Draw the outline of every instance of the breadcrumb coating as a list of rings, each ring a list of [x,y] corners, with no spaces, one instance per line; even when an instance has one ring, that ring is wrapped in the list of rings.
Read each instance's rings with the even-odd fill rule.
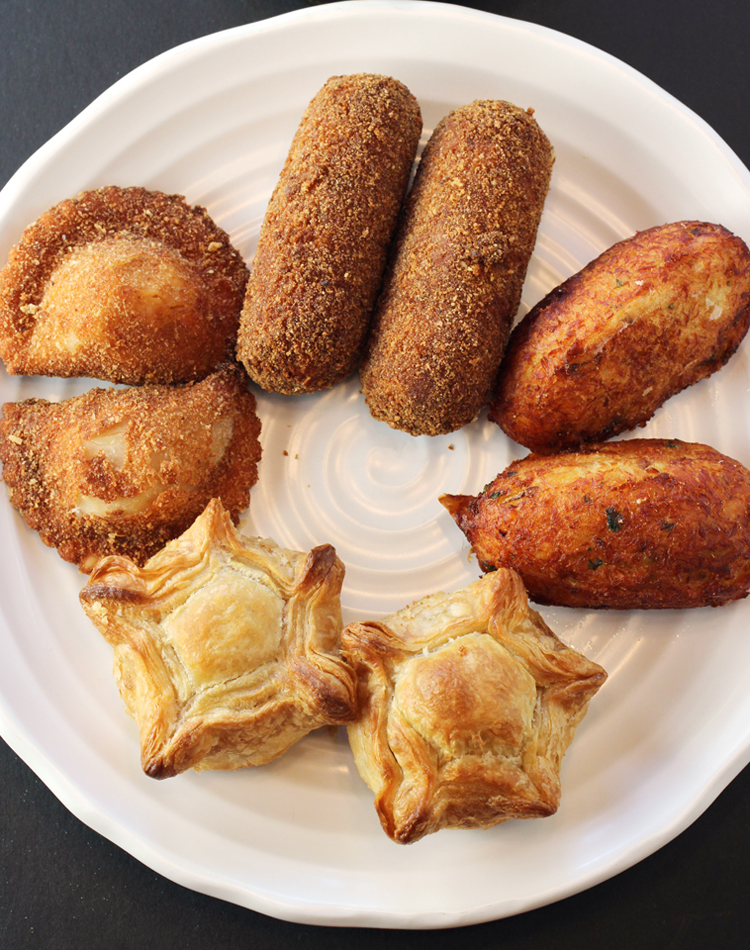
[[[373,417],[415,435],[436,435],[451,432],[470,422],[487,403],[520,300],[528,263],[533,250],[552,171],[553,150],[531,113],[504,101],[478,100],[449,114],[436,127],[424,151],[413,186],[406,203],[374,316],[370,338],[360,374],[366,400]]]
[[[356,370],[421,133],[421,113],[415,97],[397,80],[380,75],[359,74],[330,78],[308,106],[295,135],[283,169],[267,209],[253,262],[240,324],[237,354],[253,380],[269,391],[292,393],[311,392],[332,386]]]
[[[97,388],[57,404],[38,398],[4,405],[0,426],[0,462],[11,502],[42,540],[87,574],[104,555],[122,554],[141,564],[191,525],[212,498],[220,498],[235,522],[249,503],[249,493],[258,476],[260,422],[255,411],[255,401],[239,368],[230,365],[198,383],[177,387],[153,385],[121,390]]]
[[[126,384],[187,382],[202,379],[234,355],[237,326],[248,274],[246,265],[226,233],[214,223],[204,208],[188,206],[183,197],[138,188],[107,186],[58,203],[26,229],[0,274],[0,354],[10,374],[74,377],[85,376]]]

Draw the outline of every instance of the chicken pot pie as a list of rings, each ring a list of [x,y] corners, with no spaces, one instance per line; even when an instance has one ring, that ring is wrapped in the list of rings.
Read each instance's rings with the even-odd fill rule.
[[[562,643],[529,606],[523,584],[515,571],[499,569],[454,594],[433,594],[378,622],[352,623],[343,630],[342,648],[357,673],[360,717],[347,728],[359,774],[375,794],[375,806],[385,832],[397,843],[410,843],[442,828],[486,828],[512,818],[534,818],[552,815],[560,804],[560,764],[591,699],[607,678],[604,669]]]
[[[183,197],[139,188],[107,186],[58,203],[25,230],[0,274],[0,354],[11,374],[93,378],[128,384],[185,382],[204,378],[222,363],[232,359],[248,271],[243,258],[203,208],[188,206]]]
[[[96,568],[79,596],[84,610],[114,650],[114,672],[125,706],[140,728],[142,770],[153,778],[166,778],[190,769],[230,769],[268,763],[316,727],[347,722],[356,715],[356,686],[352,671],[339,655],[341,627],[340,590],[345,570],[331,545],[320,545],[307,554],[279,548],[273,541],[240,536],[218,500],[213,500],[186,533],[169,544],[141,568],[122,556],[106,558]]]
[[[88,573],[101,556],[124,553],[140,564],[191,525],[212,497],[220,497],[236,521],[248,504],[250,489],[257,479],[257,464],[261,456],[260,427],[255,401],[240,370],[230,365],[197,384],[182,387],[148,386],[124,390],[96,389],[56,404],[38,398],[4,405],[0,426],[0,459],[10,500],[46,544],[56,548],[61,556]]]

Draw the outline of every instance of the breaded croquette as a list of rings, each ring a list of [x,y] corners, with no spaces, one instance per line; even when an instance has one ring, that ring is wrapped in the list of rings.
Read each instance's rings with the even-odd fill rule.
[[[740,463],[705,445],[660,439],[635,439],[586,446],[577,451],[553,455],[532,455],[513,463],[477,496],[443,495],[440,499],[468,539],[484,571],[508,566],[519,572],[531,598],[538,603],[578,607],[634,609],[716,606],[747,596],[750,585],[750,472]]]
[[[125,554],[140,565],[189,526],[212,498],[220,498],[236,522],[248,504],[250,488],[257,481],[260,423],[255,411],[255,401],[239,369],[229,365],[201,382],[180,387],[150,386],[118,390],[97,388],[57,404],[38,399],[5,404],[0,422],[0,458],[10,501],[45,542],[87,574],[104,555]]]
[[[237,355],[252,379],[266,390],[288,394],[317,391],[331,386],[356,370],[421,133],[421,113],[415,97],[397,80],[380,75],[359,74],[330,78],[309,105],[301,121],[266,212],[252,266],[239,330]]]
[[[11,374],[94,378],[127,384],[188,382],[204,378],[234,356],[236,333],[247,277],[247,267],[226,233],[213,222],[204,208],[187,206],[184,197],[134,188],[109,186],[57,204],[26,229],[0,274],[0,354]]]
[[[513,439],[536,452],[554,452],[595,441],[644,425],[669,397],[720,369],[741,343],[750,322],[750,252],[744,242],[719,225],[695,221],[683,221],[646,230],[616,244],[541,300],[512,331],[489,415]]]
[[[436,435],[456,430],[473,419],[488,401],[521,297],[521,291],[549,186],[553,162],[552,148],[530,112],[503,101],[477,101],[450,114],[439,123],[425,148],[403,215],[374,317],[367,352],[360,372],[366,400],[373,417],[415,435]]]

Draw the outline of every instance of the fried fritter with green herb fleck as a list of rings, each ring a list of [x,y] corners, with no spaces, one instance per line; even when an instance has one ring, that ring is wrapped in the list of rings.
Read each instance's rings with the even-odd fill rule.
[[[468,539],[484,572],[500,567],[513,568],[520,574],[531,598],[538,603],[575,607],[632,609],[716,606],[747,596],[750,585],[750,473],[743,465],[706,445],[659,439],[637,439],[585,446],[578,451],[552,455],[532,454],[510,465],[477,496],[443,495],[440,499]]]

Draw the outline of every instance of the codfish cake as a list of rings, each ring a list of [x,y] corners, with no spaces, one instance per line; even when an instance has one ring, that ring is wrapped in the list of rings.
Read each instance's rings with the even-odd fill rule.
[[[257,464],[261,456],[259,420],[255,411],[255,400],[238,368],[224,368],[200,383],[180,387],[150,386],[121,390],[99,388],[57,404],[38,399],[4,404],[0,427],[0,460],[11,503],[19,510],[29,527],[37,531],[45,544],[56,548],[61,556],[88,573],[101,556],[122,553],[140,564],[188,527],[213,497],[220,498],[235,520],[248,505],[250,489],[257,479]]]
[[[248,269],[227,235],[201,207],[189,207],[183,197],[143,189],[108,186],[59,203],[26,229],[0,274],[0,354],[10,374],[93,378],[128,384],[185,382],[204,378],[232,357]]]
[[[720,369],[740,345],[750,324],[750,251],[742,240],[719,225],[696,221],[683,221],[645,230],[613,246],[550,293],[530,311],[511,333],[489,414],[511,438],[537,452],[555,452],[604,439],[645,424],[667,399]]]
[[[584,446],[580,450],[551,455],[531,455],[512,463],[477,495],[443,495],[440,500],[467,537],[484,571],[509,566],[519,572],[531,599],[542,604],[630,609],[716,606],[746,597],[750,588],[750,472],[742,464],[703,444],[661,439],[636,439]]]

